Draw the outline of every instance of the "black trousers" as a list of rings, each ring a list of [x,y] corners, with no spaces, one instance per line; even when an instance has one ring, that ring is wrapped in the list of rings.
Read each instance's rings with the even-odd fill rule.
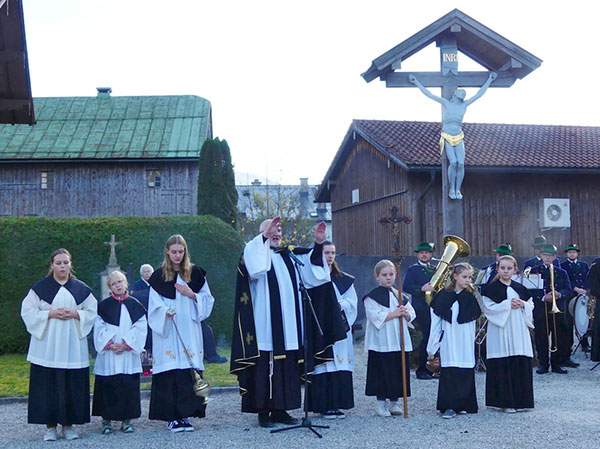
[[[416,321],[419,327],[419,329],[422,335],[422,340],[418,350],[418,365],[416,371],[417,374],[422,373],[427,373],[426,364],[428,355],[427,352],[427,346],[430,333],[431,320],[430,309],[428,308],[424,310],[420,309],[415,309],[416,315]]]
[[[570,346],[568,340],[568,328],[565,316],[565,312],[554,314],[550,313],[552,304],[548,302],[546,306],[543,301],[536,299],[534,302],[534,309],[533,313],[535,330],[535,345],[539,362],[541,366],[548,366],[557,367],[565,361],[565,354],[570,355]],[[551,353],[548,340],[548,335],[550,335],[552,346],[557,345],[557,350]],[[555,329],[554,322],[554,318],[556,321],[556,336],[554,333]],[[546,318],[548,323],[548,329],[546,326]]]

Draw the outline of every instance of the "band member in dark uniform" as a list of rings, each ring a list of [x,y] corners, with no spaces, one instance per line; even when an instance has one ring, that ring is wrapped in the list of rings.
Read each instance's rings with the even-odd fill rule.
[[[554,267],[554,289],[557,306],[562,313],[550,314],[553,300],[549,266],[555,262],[557,250],[553,244],[545,244],[541,249],[541,254],[542,263],[531,270],[531,274],[540,274],[543,280],[543,290],[532,291],[534,299],[535,344],[540,364],[536,372],[541,375],[547,373],[550,365],[554,373],[566,374],[567,370],[561,368],[561,355],[571,350],[567,345],[567,335],[568,331],[564,316],[566,312],[568,301],[572,296],[572,288],[566,271],[559,267]],[[556,351],[550,352],[548,337],[552,333],[552,341],[557,347]]]
[[[587,280],[590,288],[590,295],[596,298],[595,312],[595,316],[592,328],[592,337],[591,360],[595,362],[600,362],[600,319],[598,318],[600,315],[600,262],[599,258],[596,258],[597,262],[593,263],[590,269]]]
[[[523,266],[523,270],[529,267],[535,267],[542,264],[541,254],[541,250],[543,246],[547,244],[547,240],[546,240],[545,236],[541,235],[540,236],[536,236],[532,245],[535,252],[535,256],[525,261]],[[555,259],[554,264],[555,266],[559,267],[559,263],[558,259]]]
[[[588,263],[578,260],[578,256],[580,251],[577,244],[571,243],[565,250],[568,259],[561,263],[560,265],[567,273],[575,294],[578,295],[586,295],[588,288],[587,278],[589,270]],[[565,318],[566,318],[569,331],[569,347],[572,347],[573,343],[573,317],[568,312]],[[581,347],[585,352],[589,352],[589,345],[586,337],[581,342]],[[566,360],[567,360],[566,366],[579,365],[571,360],[568,353]]]
[[[485,274],[482,280],[482,285],[491,282],[495,277],[497,273],[497,269],[500,258],[505,255],[512,255],[512,249],[510,243],[503,243],[505,244],[500,244],[496,250],[494,250],[496,258],[495,262],[486,266],[482,267],[481,270],[485,272]]]
[[[430,264],[433,254],[433,245],[427,242],[421,242],[415,250],[418,261],[408,268],[402,287],[404,291],[412,296],[412,305],[416,313],[416,321],[422,334],[422,340],[418,350],[419,358],[416,373],[417,379],[431,379],[433,375],[426,369],[427,355],[427,343],[429,338],[431,318],[430,315],[430,308],[425,299],[425,292],[433,290],[429,282],[436,269]]]

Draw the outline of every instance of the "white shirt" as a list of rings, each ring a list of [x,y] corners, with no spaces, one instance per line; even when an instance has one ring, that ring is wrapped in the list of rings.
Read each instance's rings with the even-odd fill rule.
[[[390,307],[383,306],[370,297],[366,297],[364,301],[367,323],[365,341],[365,351],[372,350],[378,352],[392,352],[401,351],[400,318],[394,318],[386,322],[385,320],[389,313],[397,309],[399,305],[398,297],[390,291],[389,296],[389,303]],[[402,319],[405,351],[409,352],[413,350],[412,343],[408,329],[408,323],[413,321],[416,317],[416,313],[411,304],[407,301],[406,307],[410,316],[408,322],[403,316]]]
[[[268,240],[264,241],[261,233],[252,240],[246,244],[244,251],[244,263],[250,277],[250,285],[253,304],[257,343],[259,351],[273,351],[271,312],[269,288],[267,273],[273,267],[277,278],[281,305],[285,346],[286,351],[299,349],[296,312],[296,302],[294,290],[299,288],[298,281],[294,286],[282,256],[274,252],[271,248]],[[330,281],[329,270],[323,255],[323,266],[317,266],[310,263],[311,252],[297,256],[305,265],[300,267],[305,287],[310,288],[316,287]],[[298,310],[302,310],[300,294],[298,292]],[[302,322],[302,314],[300,314],[300,322]]]
[[[513,356],[522,356],[533,357],[533,351],[529,329],[534,327],[533,322],[533,302],[531,298],[525,302],[524,308],[512,309],[511,304],[511,298],[519,298],[518,293],[508,285],[507,290],[507,299],[498,303],[483,295],[482,311],[488,319],[488,325],[486,341],[487,358],[499,358]]]
[[[99,316],[97,316],[94,327],[94,345],[97,352],[96,360],[93,373],[97,375],[108,376],[119,374],[130,374],[141,373],[142,369],[140,355],[144,348],[147,332],[147,321],[145,316],[140,317],[135,323],[132,323],[127,307],[122,303],[121,308],[119,326],[107,323]],[[119,354],[109,349],[105,349],[106,345],[111,341],[116,344],[126,343],[132,350],[127,350]]]
[[[457,320],[459,309],[459,304],[457,300],[451,305],[452,317],[452,322],[450,323],[442,319],[431,310],[431,323],[430,334],[427,347],[428,356],[434,356],[438,349],[440,350],[440,361],[442,367],[474,368],[475,364],[475,348],[474,348],[476,324],[475,320],[465,323],[459,324]]]
[[[31,337],[27,360],[34,364],[49,368],[76,369],[89,367],[89,357],[87,336],[92,329],[97,313],[97,301],[92,293],[82,302],[77,306],[74,296],[62,285],[50,305],[39,297],[32,289],[22,301],[21,316]],[[67,308],[76,309],[79,315],[79,320],[75,319],[62,320],[48,317],[50,309]]]
[[[153,374],[176,369],[185,369],[193,367],[200,370],[204,370],[203,359],[203,342],[201,326],[201,322],[210,316],[214,302],[214,298],[211,293],[206,280],[203,286],[195,295],[196,301],[175,291],[175,299],[166,298],[160,295],[150,286],[149,295],[148,322],[153,332],[152,353],[154,359]],[[173,319],[168,318],[166,313],[169,308],[174,309],[176,313]],[[176,284],[187,285],[178,274]],[[183,341],[190,357],[191,361],[186,354],[181,340]],[[176,332],[174,321],[181,335],[181,339]]]

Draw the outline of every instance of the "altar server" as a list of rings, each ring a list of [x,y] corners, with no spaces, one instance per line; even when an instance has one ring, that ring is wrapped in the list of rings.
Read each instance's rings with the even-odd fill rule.
[[[476,321],[481,314],[481,310],[474,295],[474,288],[472,284],[473,268],[467,263],[458,263],[453,267],[448,285],[436,294],[432,302],[431,319],[432,317],[431,331],[427,348],[428,355],[433,358],[439,349],[440,353],[441,369],[438,391],[437,408],[442,414],[443,419],[453,418],[457,414],[476,413],[478,409],[476,393],[474,368],[475,364],[475,343]]]
[[[406,374],[406,396],[410,397],[410,374],[408,354],[413,350],[408,328],[408,324],[416,319],[416,313],[409,301],[404,299],[400,302],[397,291],[393,287],[396,277],[396,268],[392,262],[384,259],[377,263],[374,270],[379,287],[371,290],[364,300],[367,323],[365,341],[365,349],[368,353],[366,391],[366,396],[377,396],[376,412],[379,416],[388,417],[392,415],[401,415],[403,412],[397,401],[403,395],[401,337],[400,333],[401,325],[404,333],[404,343]],[[385,406],[388,399],[390,404]]]
[[[80,438],[71,425],[90,423],[89,386],[89,358],[87,336],[92,329],[97,313],[97,301],[87,285],[75,278],[72,269],[72,256],[64,247],[52,252],[50,259],[50,269],[47,276],[33,285],[24,299],[21,308],[21,316],[31,337],[27,359],[31,363],[28,410],[28,423],[47,425],[44,441],[53,441],[61,437],[70,440]],[[57,424],[62,424],[62,431],[57,433]]]
[[[153,333],[153,351],[154,362],[149,419],[168,421],[168,429],[172,432],[193,431],[194,428],[187,418],[192,417],[204,418],[206,406],[203,398],[196,396],[194,389],[194,380],[191,369],[203,371],[203,344],[201,322],[211,314],[214,301],[203,269],[191,263],[186,241],[181,235],[176,234],[170,237],[165,244],[163,264],[152,275],[149,280],[150,286],[148,320]]]
[[[529,329],[533,329],[533,302],[530,292],[521,284],[511,279],[518,269],[516,260],[510,254],[501,257],[498,263],[498,274],[482,290],[482,309],[488,320],[486,343],[487,360],[486,365],[486,405],[500,408],[507,413],[513,413],[518,410],[534,407],[533,393],[532,366],[533,351]]]
[[[94,369],[95,379],[92,415],[102,417],[102,434],[112,433],[111,420],[121,421],[120,429],[127,434],[134,431],[129,420],[141,417],[140,396],[140,374],[142,370],[140,355],[144,348],[147,331],[146,309],[138,299],[128,294],[126,276],[118,270],[108,276],[107,283],[112,295],[100,302],[94,330],[94,343],[97,353]]]

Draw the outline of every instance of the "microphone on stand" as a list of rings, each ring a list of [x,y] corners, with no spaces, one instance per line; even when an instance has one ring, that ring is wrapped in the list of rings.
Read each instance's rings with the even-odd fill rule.
[[[296,263],[301,266],[305,266],[304,262],[302,262],[291,250],[290,252],[289,247],[287,250],[288,254],[292,260]]]

